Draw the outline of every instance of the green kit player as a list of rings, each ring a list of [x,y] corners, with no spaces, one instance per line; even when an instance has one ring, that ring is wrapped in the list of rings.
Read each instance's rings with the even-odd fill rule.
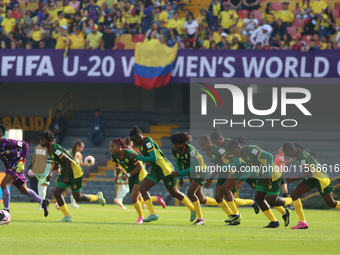
[[[50,181],[54,173],[58,168],[59,164],[61,168],[61,172],[59,177],[57,181],[56,188],[54,192],[54,195],[61,210],[65,217],[59,222],[73,222],[72,218],[68,210],[63,197],[62,194],[70,185],[74,197],[77,202],[84,201],[90,202],[97,201],[103,206],[107,203],[106,202],[103,196],[102,192],[98,192],[97,195],[89,195],[81,193],[83,185],[83,173],[82,169],[75,161],[68,151],[61,146],[55,143],[53,143],[54,139],[54,134],[50,131],[44,131],[39,134],[40,141],[40,145],[48,149],[48,153],[55,163],[54,167],[50,173],[46,178],[47,181]]]

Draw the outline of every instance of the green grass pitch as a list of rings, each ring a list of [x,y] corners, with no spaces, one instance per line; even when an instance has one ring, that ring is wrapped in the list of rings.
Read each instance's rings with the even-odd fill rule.
[[[310,228],[306,230],[291,230],[290,227],[296,225],[298,221],[296,213],[292,210],[291,225],[285,229],[281,216],[275,209],[273,210],[282,225],[277,229],[262,229],[269,222],[261,211],[257,216],[251,208],[239,208],[243,218],[241,225],[232,227],[224,226],[225,215],[221,209],[216,207],[202,207],[206,223],[206,226],[192,226],[189,220],[189,210],[183,206],[179,207],[168,206],[165,210],[158,206],[154,207],[159,216],[159,220],[148,224],[136,225],[137,215],[133,206],[127,206],[127,210],[121,211],[114,205],[107,205],[103,207],[97,204],[80,204],[80,209],[75,209],[69,206],[70,213],[73,217],[74,223],[57,223],[63,216],[61,212],[56,210],[52,204],[50,208],[50,214],[48,218],[43,218],[43,211],[38,211],[36,203],[11,203],[11,213],[12,219],[9,225],[0,227],[0,250],[1,254],[106,254],[238,254],[339,254],[340,214],[339,210],[304,210]],[[144,209],[144,214],[148,217],[148,211]]]

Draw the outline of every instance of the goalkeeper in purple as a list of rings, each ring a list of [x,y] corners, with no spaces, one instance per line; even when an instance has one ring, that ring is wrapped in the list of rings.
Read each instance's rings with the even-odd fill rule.
[[[44,210],[44,216],[47,217],[49,213],[48,208],[49,204],[49,200],[44,200],[36,194],[36,192],[28,188],[26,184],[27,181],[24,174],[26,158],[28,157],[29,146],[27,142],[3,138],[7,129],[5,125],[0,125],[0,160],[4,163],[6,170],[6,174],[4,178],[1,183],[2,195],[3,196],[4,210],[7,210],[9,213],[10,197],[10,192],[8,186],[12,184],[22,193],[20,194],[27,195],[31,199],[36,202],[40,203]]]

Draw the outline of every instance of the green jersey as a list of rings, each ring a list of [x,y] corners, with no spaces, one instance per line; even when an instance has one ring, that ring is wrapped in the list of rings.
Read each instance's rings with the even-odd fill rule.
[[[330,180],[327,174],[323,173],[322,170],[322,165],[312,156],[305,150],[299,150],[297,159],[296,160],[300,168],[299,170],[304,170],[309,168],[309,170],[313,172],[312,177],[318,179],[320,183],[321,188],[324,189],[330,184]]]
[[[66,172],[67,164],[68,163],[61,159],[65,155],[69,156],[68,157],[72,162],[72,170],[69,177],[72,178],[76,179],[83,176],[83,172],[81,167],[78,165],[74,159],[67,150],[58,144],[54,143],[51,143],[49,148],[48,151],[49,155],[55,163],[59,164],[61,168],[61,173],[60,175],[64,176]]]
[[[203,167],[205,166],[205,163],[203,157],[198,151],[195,147],[190,144],[186,143],[184,143],[184,147],[182,152],[178,152],[173,149],[172,150],[173,156],[181,163],[182,167],[183,170],[187,169],[191,167],[191,163],[190,159],[197,158],[198,162],[198,166]]]
[[[209,159],[213,164],[221,166],[224,165],[229,164],[229,160],[230,159],[226,158],[227,154],[225,149],[223,148],[219,148],[218,146],[214,145],[212,145],[210,149],[206,152],[206,154],[209,158]]]
[[[164,176],[166,176],[170,175],[173,170],[173,167],[171,163],[165,156],[161,149],[160,149],[158,145],[152,138],[144,136],[143,139],[142,143],[139,147],[139,149],[142,155],[148,157],[151,155],[149,153],[154,150],[157,156],[157,161],[153,162],[149,162],[152,168],[152,170],[156,171],[163,172]]]

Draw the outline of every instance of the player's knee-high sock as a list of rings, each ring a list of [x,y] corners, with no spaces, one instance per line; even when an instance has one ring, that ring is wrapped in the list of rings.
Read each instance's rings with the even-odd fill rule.
[[[40,182],[38,182],[38,192],[39,196],[43,199],[47,198],[46,197],[47,186],[42,186]]]
[[[206,201],[205,205],[216,206],[220,205],[216,202],[216,200],[215,199],[208,197],[206,197]]]
[[[292,204],[292,202],[293,202],[291,197],[286,197],[288,198],[284,198],[285,202],[284,206],[286,206],[290,204]]]
[[[251,199],[245,199],[235,198],[235,203],[237,207],[248,205],[251,205],[249,206],[253,205],[254,201]]]
[[[157,200],[156,196],[152,196],[151,199],[152,202],[156,202]],[[140,203],[141,201],[141,204],[146,204],[142,196]]]
[[[184,197],[181,201],[181,203],[187,207],[190,211],[194,211],[195,209],[195,207],[193,205],[185,195]]]
[[[145,203],[151,215],[152,214],[156,214],[156,213],[153,206],[152,201],[153,200],[149,199],[145,201]]]
[[[223,211],[229,216],[231,216],[233,213],[232,212],[228,206],[226,202],[226,201],[223,200],[222,202],[218,204]]]
[[[299,199],[295,200],[294,199],[293,204],[294,208],[299,217],[299,220],[303,222],[307,222],[306,221],[303,210],[301,200]]]
[[[339,210],[340,210],[340,201],[337,201],[337,204],[335,208]]]
[[[9,210],[10,200],[10,192],[8,188],[4,189],[2,189],[2,195],[4,207],[4,209]]]
[[[199,219],[203,219],[203,216],[199,200],[196,201],[192,203],[194,207],[197,214],[197,218]]]
[[[72,204],[76,203],[76,201],[71,193],[70,197],[71,203]]]
[[[139,217],[143,217],[143,212],[142,205],[139,200],[138,202],[137,200],[137,202],[133,204],[137,212]]]
[[[239,214],[238,210],[234,201],[228,201],[227,203],[232,212],[233,215]]]
[[[43,200],[42,198],[37,195],[39,194],[35,194],[37,193],[31,189],[29,189],[29,191],[27,195],[27,197],[28,197],[34,201],[38,203],[42,204]]]
[[[263,212],[268,219],[272,222],[273,221],[277,221],[277,220],[273,213],[272,212],[272,211],[269,207],[269,209]]]
[[[285,208],[281,206],[276,206],[278,207],[273,207],[277,210],[283,215],[285,214]]]
[[[89,202],[99,201],[97,200],[99,199],[97,195],[89,195],[90,199]]]
[[[70,214],[67,208],[66,204],[65,203],[64,205],[59,207],[62,212],[64,215],[65,216],[70,216]]]

